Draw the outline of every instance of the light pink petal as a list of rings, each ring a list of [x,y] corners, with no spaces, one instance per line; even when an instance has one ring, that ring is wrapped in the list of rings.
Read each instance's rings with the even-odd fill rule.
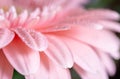
[[[28,17],[28,12],[29,11],[25,10],[19,15],[19,24],[21,24],[21,25],[25,23]]]
[[[5,55],[13,67],[20,73],[24,75],[29,75],[35,73],[38,69],[40,65],[40,59],[39,52],[37,51],[35,51],[26,46],[17,36],[14,40],[14,41],[4,48],[3,49]]]
[[[116,22],[112,21],[102,20],[93,20],[89,19],[91,20],[86,20],[87,22],[86,26],[89,27],[94,28],[99,30],[100,29],[107,29],[113,31],[120,32],[120,24]],[[84,21],[82,27],[83,25],[84,27],[85,23]]]
[[[0,79],[12,79],[13,72],[13,68],[9,63],[4,54],[2,50],[0,50],[0,61],[1,59],[0,64]]]
[[[9,28],[10,26],[10,22],[7,20],[5,20],[4,16],[0,16],[0,28]]]
[[[73,40],[69,39],[65,39],[64,37],[64,40],[67,45],[72,52],[75,63],[81,67],[83,69],[89,72],[91,72],[96,73],[97,71],[98,69],[99,71],[100,65],[101,64],[98,57],[99,56],[97,56],[95,51],[88,46],[82,43],[80,42],[82,41]]]
[[[16,9],[13,5],[9,10],[8,14],[7,12],[6,15],[6,16],[10,22],[11,22],[17,18],[17,14]]]
[[[65,2],[65,0],[58,0],[60,1],[56,0],[24,0],[26,1],[22,0],[16,0],[18,1],[14,1],[14,5],[24,8],[27,8],[28,10],[31,9],[29,10],[33,9],[32,10],[36,8],[37,7],[39,7],[41,9],[42,7],[42,9],[47,6],[48,7],[52,5],[58,5],[62,3],[63,2]]]
[[[39,8],[37,8],[32,12],[31,11],[30,15],[29,19],[31,19],[35,18],[39,16],[41,12]]]
[[[95,29],[99,29],[97,30],[102,29],[106,29],[118,32],[120,32],[120,24],[114,21],[103,20],[95,19],[89,19],[91,18],[87,19],[88,18],[85,19],[84,17],[84,20],[80,19],[82,20],[74,21],[74,19],[72,23],[71,21],[72,25],[71,26],[80,26],[89,27]],[[68,24],[65,25],[67,26],[69,24],[70,25],[69,22]]]
[[[116,22],[112,21],[105,20],[93,19],[89,19],[91,18],[88,19],[80,20],[73,23],[71,26],[80,26],[84,27],[82,26],[92,28],[97,30],[98,28],[98,30],[102,29],[106,29],[118,32],[120,32],[120,24]]]
[[[15,3],[17,7],[18,6],[26,8],[32,9],[36,7],[44,8],[44,6],[48,6],[48,7],[52,5],[58,5],[63,6],[63,4],[66,8],[67,4],[73,4],[73,2],[75,7],[77,3],[78,4],[81,3],[79,4],[84,4],[88,2],[88,0],[24,0],[26,1],[22,0],[16,0],[18,1],[14,1],[14,5]],[[75,3],[76,3],[76,4],[75,5]]]
[[[116,67],[111,57],[107,54],[103,52],[99,52],[99,53],[101,60],[105,67],[109,75],[113,76],[114,75],[116,71]]]
[[[120,43],[118,37],[116,35],[109,31],[105,30],[96,30],[91,28],[83,27],[75,27],[74,29],[73,27],[71,31],[68,31],[68,33],[64,32],[60,33],[63,35],[64,34],[65,36],[69,36],[69,38],[75,39],[83,42],[93,46],[98,49],[99,49],[108,53],[113,57],[117,59],[119,58],[119,52],[118,54],[119,50],[119,47]]]
[[[33,18],[31,19],[26,21],[25,27],[27,28],[31,28],[35,29],[39,27],[40,29],[39,25],[40,27],[39,22],[40,24],[40,19],[36,17],[37,18]]]
[[[82,8],[83,6],[80,5],[85,4],[89,1],[87,0],[64,0],[65,2],[63,5],[64,10],[66,10],[70,9],[69,10],[75,7],[76,8],[79,6],[82,6],[80,7],[78,8]],[[65,8],[66,8],[67,9],[65,9]]]
[[[47,41],[44,35],[39,32],[37,32],[33,30],[29,30],[20,28],[17,28],[14,30],[24,43],[31,48],[38,51],[42,51],[46,49],[47,47]]]
[[[96,16],[95,17],[89,16],[89,17],[82,15],[84,16],[77,17],[79,16],[74,17],[74,16],[70,18],[70,17],[60,22],[59,24],[66,26],[73,26],[73,27],[77,26],[81,27],[79,26],[85,27],[89,27],[95,29],[108,29],[113,31],[120,32],[120,24],[114,21],[107,20],[103,19],[100,19],[100,18]]]
[[[71,12],[76,13],[75,15],[74,13],[74,17],[72,14],[72,18],[81,19],[85,20],[86,19],[94,18],[95,19],[99,19],[112,20],[119,20],[120,16],[119,13],[116,12],[111,10],[101,9],[94,9],[90,10],[92,9],[88,10],[84,10],[80,9],[82,10],[78,9],[79,10],[75,9]],[[71,14],[70,12],[69,14]],[[77,17],[76,15],[77,14]],[[70,15],[70,17],[71,17],[71,16]]]
[[[74,67],[75,69],[82,78],[83,79],[108,79],[108,76],[105,71],[103,67],[101,65],[101,69],[96,72],[97,73],[92,73],[86,72],[82,70],[81,69],[80,67],[75,64]],[[92,69],[91,70],[92,72]]]
[[[68,69],[64,68],[63,68],[59,66],[54,63],[49,59],[48,58],[44,53],[42,53],[40,54],[41,58],[41,64],[39,70],[34,74],[30,76],[26,76],[26,79],[39,79],[37,78],[44,79],[62,79],[64,76],[64,79],[71,79],[70,73]]]
[[[43,53],[40,54],[41,58],[41,63],[39,71],[38,70],[39,73],[36,79],[38,79],[38,77],[39,77],[43,79],[49,79],[49,61],[48,63],[49,60],[45,54]]]
[[[42,32],[54,32],[61,31],[65,31],[71,29],[71,26],[66,26],[68,25],[64,26],[66,25],[52,25],[54,26],[42,29]]]
[[[40,18],[41,20],[40,15],[40,10],[41,9],[37,8],[31,13],[30,14],[30,15],[27,19],[25,23],[25,27],[27,28],[31,28],[35,29],[39,27],[40,29],[39,25],[40,27],[39,23],[40,25]]]
[[[4,28],[0,28],[0,48],[2,48],[9,44],[13,39],[15,35],[12,31],[9,30]]]
[[[118,20],[119,20],[120,16],[119,13],[116,12],[111,10],[101,9],[91,9],[93,10],[85,11],[87,12],[82,15],[85,16],[89,17],[90,16],[94,18],[96,17],[105,19]]]
[[[95,22],[103,26],[103,28],[111,30],[118,32],[120,32],[120,24],[119,23],[110,21],[100,20],[101,21],[97,21]]]
[[[68,69],[64,68],[62,68],[58,66],[52,62],[50,62],[50,68],[49,75],[49,79],[64,79],[62,78],[67,79],[71,79],[70,73]]]
[[[30,75],[26,75],[25,78],[28,79],[39,79],[37,78],[44,79],[49,79],[49,64],[48,59],[44,53],[40,53],[41,59],[40,60],[40,64],[39,68],[36,73]]]
[[[71,53],[67,47],[64,43],[64,42],[60,40],[57,36],[55,36],[49,35],[51,36],[47,36],[49,41],[49,46],[47,50],[45,50],[46,55],[53,61],[57,64],[65,68],[71,68],[73,65],[73,59]]]

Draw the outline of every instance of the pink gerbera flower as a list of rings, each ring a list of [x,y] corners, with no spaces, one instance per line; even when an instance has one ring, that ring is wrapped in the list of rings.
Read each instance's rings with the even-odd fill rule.
[[[116,22],[119,18],[119,14],[113,11],[101,9],[96,9],[86,10],[81,7],[76,6],[79,0],[73,1],[75,0],[70,0],[71,2],[63,0],[58,1],[54,0],[41,1],[37,0],[33,1],[26,0],[26,1],[22,7],[21,4],[24,3],[18,0],[18,2],[14,2],[10,1],[9,6],[14,5],[16,7],[11,7],[8,12],[7,0],[5,0],[3,5],[1,5],[0,16],[0,58],[1,59],[0,66],[0,79],[11,79],[12,77],[13,69],[16,69],[20,73],[24,75],[26,79],[64,79],[71,79],[69,71],[69,68],[73,67],[79,74],[83,79],[108,79],[108,75],[114,75],[116,70],[112,58],[116,59],[120,59],[119,52],[119,40],[117,36],[112,32],[120,32],[120,24]],[[80,0],[83,1],[85,0]]]

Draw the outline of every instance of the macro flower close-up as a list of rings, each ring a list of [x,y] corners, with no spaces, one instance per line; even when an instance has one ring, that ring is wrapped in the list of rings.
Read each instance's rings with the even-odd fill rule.
[[[22,79],[72,79],[70,71],[71,68],[75,70],[82,79],[109,79],[109,76],[114,76],[116,72],[116,66],[114,60],[118,60],[120,57],[119,48],[120,42],[119,38],[114,34],[120,32],[120,26],[119,22],[120,17],[119,13],[112,10],[106,9],[87,9],[83,6],[90,2],[87,0],[54,0],[3,0],[5,1],[0,0],[0,57],[0,79],[13,79],[14,70],[25,77]]]

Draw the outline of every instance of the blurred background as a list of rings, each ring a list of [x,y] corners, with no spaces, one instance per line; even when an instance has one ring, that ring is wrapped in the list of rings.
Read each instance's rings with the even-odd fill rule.
[[[105,8],[114,10],[120,13],[120,0],[91,0],[91,2],[87,5],[85,6],[88,8]],[[120,79],[120,60],[117,60],[116,63],[117,71],[115,75],[115,76],[109,78],[112,79]],[[71,69],[71,71],[72,79],[81,79],[73,69]],[[24,79],[24,77],[15,71],[13,78],[14,79]],[[119,36],[120,38],[120,34],[116,34]]]
[[[119,13],[120,11],[120,0],[90,0],[90,2],[87,6],[87,7],[96,8],[107,8],[118,11]]]

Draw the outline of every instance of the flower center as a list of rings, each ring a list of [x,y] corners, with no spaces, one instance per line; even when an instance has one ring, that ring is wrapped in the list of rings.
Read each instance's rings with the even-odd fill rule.
[[[20,26],[26,28],[31,28],[35,27],[34,28],[39,25],[39,27],[42,26],[46,26],[50,24],[48,23],[52,23],[49,21],[53,21],[52,20],[55,16],[61,9],[60,6],[57,6],[57,7],[53,5],[51,6],[47,6],[43,7],[42,11],[40,8],[35,8],[37,9],[33,11],[28,9],[26,10],[22,8],[12,6],[11,8],[5,6],[0,9],[0,25],[1,25],[0,27],[15,28]]]

